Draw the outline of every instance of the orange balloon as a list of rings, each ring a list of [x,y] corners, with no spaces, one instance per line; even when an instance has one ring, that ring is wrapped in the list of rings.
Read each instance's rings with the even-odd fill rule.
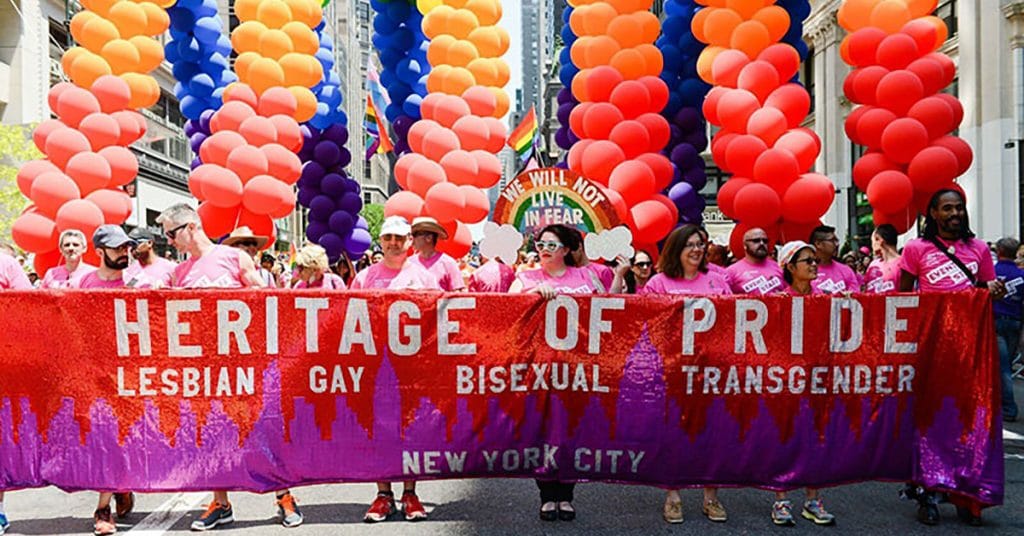
[[[147,29],[147,16],[145,10],[138,4],[123,1],[115,4],[111,7],[106,17],[118,30],[121,37],[126,39],[135,35],[140,35]]]
[[[734,31],[729,43],[730,47],[736,49],[740,50],[747,54],[751,59],[755,59],[759,53],[772,44],[769,32],[765,25],[755,20],[749,20],[738,25]]]
[[[249,71],[251,66],[254,62],[262,57],[257,52],[251,51],[240,53],[235,60],[234,66],[236,74],[243,80],[249,80]]]
[[[250,85],[257,95],[261,95],[267,89],[274,86],[285,86],[285,72],[283,66],[273,59],[260,57],[251,63],[247,72],[247,79],[242,80]]]
[[[303,23],[308,28],[313,28],[320,24],[322,17],[322,9],[319,3],[311,0],[284,0],[291,12],[292,16],[292,20]]]
[[[609,4],[620,13],[628,13],[638,11],[650,11],[654,0],[602,0]]]
[[[664,59],[660,50],[654,44],[642,44],[634,49],[643,56],[645,68],[645,75],[659,77],[664,67]]]
[[[937,2],[939,0],[906,0],[904,1],[910,13],[912,18],[920,18],[932,14],[936,8]]]
[[[611,60],[609,65],[615,69],[627,80],[636,80],[646,75],[648,71],[644,55],[636,49],[623,49],[615,54]]]
[[[647,43],[653,43],[657,40],[661,33],[661,23],[657,16],[649,11],[641,11],[631,15],[641,24],[643,35],[643,41]]]
[[[444,34],[448,33],[447,28],[448,20],[454,14],[455,9],[446,5],[441,5],[432,10],[424,16],[421,26],[426,37],[433,39]]]
[[[72,36],[77,43],[82,43],[83,28],[88,22],[100,18],[96,13],[89,11],[81,11],[72,17],[70,24],[70,31]]]
[[[578,35],[600,35],[604,34],[612,20],[620,14],[611,4],[602,2],[591,4],[585,12],[582,21],[583,29],[583,33]]]
[[[89,53],[85,48],[76,46],[69,49],[62,55],[61,61],[62,69],[70,78],[71,66],[75,60],[83,54]]]
[[[288,34],[278,29],[272,29],[264,32],[260,35],[259,42],[259,52],[262,56],[276,60],[287,54],[294,52],[292,42]]]
[[[472,75],[477,84],[487,86],[498,85],[500,80],[498,68],[494,60],[489,58],[480,58],[470,63],[467,68]]]
[[[107,43],[102,49],[100,54],[107,62],[110,66],[113,73],[117,75],[127,72],[135,72],[139,70],[140,56],[138,49],[129,41],[122,39],[116,39]]]
[[[276,84],[279,85],[312,87],[319,83],[323,77],[323,68],[321,63],[313,56],[294,53],[289,53],[280,58],[279,63],[284,75],[284,84]]]
[[[619,15],[612,20],[607,27],[607,35],[613,39],[623,48],[632,48],[644,42],[643,27],[642,21],[631,15]]]
[[[148,36],[157,36],[163,34],[169,27],[170,23],[170,19],[165,9],[152,2],[146,1],[139,4],[145,14],[147,20],[146,27],[143,33]]]
[[[236,0],[233,2],[235,14],[242,23],[256,20],[257,10],[260,0]]]
[[[445,63],[454,66],[465,67],[481,56],[478,51],[470,41],[458,39],[451,44],[447,50],[446,59]]]
[[[712,10],[708,9],[701,9],[694,15],[691,21],[691,27],[690,29],[695,39],[703,43],[709,43],[704,32],[704,25],[708,16],[709,16]]]
[[[446,27],[448,33],[459,39],[466,39],[472,31],[480,26],[480,24],[475,14],[467,9],[456,9],[448,19]]]
[[[499,87],[503,87],[508,84],[511,76],[511,72],[508,64],[502,59],[496,58],[491,60],[498,73],[497,83],[493,86]]]
[[[314,32],[306,25],[299,21],[293,21],[284,25],[281,29],[290,39],[294,51],[298,53],[313,55],[319,50],[319,40]]]
[[[584,65],[586,62],[586,52],[594,38],[591,36],[581,36],[574,42],[570,50],[570,56],[573,64],[581,68],[585,68]]]
[[[317,101],[315,96],[309,88],[300,86],[291,86],[287,89],[295,96],[297,104],[296,111],[293,117],[297,122],[302,123],[307,121],[314,116],[317,108]]]
[[[440,35],[429,42],[427,53],[427,59],[431,66],[437,66],[447,63],[448,49],[456,42],[455,38],[449,35]]]
[[[841,4],[837,14],[837,20],[842,27],[851,32],[866,27],[870,24],[871,13],[873,8],[877,4],[877,0],[845,0]]]
[[[468,69],[461,67],[453,67],[451,71],[445,78],[442,83],[442,92],[452,95],[460,95],[469,88],[477,84],[472,74]]]
[[[138,51],[140,59],[139,62],[139,72],[145,73],[155,70],[164,61],[164,52],[163,48],[157,40],[151,37],[141,35],[132,37],[128,40]]]
[[[505,116],[509,111],[511,104],[510,98],[507,92],[500,88],[496,87],[490,87],[489,89],[494,93],[497,103],[494,111],[491,116],[499,119]]]
[[[269,28],[278,29],[294,19],[291,10],[285,2],[281,0],[262,0],[257,4],[256,19],[264,24]]]
[[[935,27],[936,31],[935,48],[937,48],[948,40],[948,28],[945,22],[941,19],[935,16],[926,16],[919,19],[929,23]]]
[[[501,37],[500,32],[505,32],[507,37],[507,31],[499,27],[479,27],[471,32],[467,40],[473,44],[481,57],[499,57],[505,54],[508,48],[508,42]]]
[[[147,108],[154,105],[159,100],[160,94],[160,87],[156,80],[150,76],[137,73],[125,73],[119,76],[128,83],[131,93],[131,98],[129,107],[138,109]]]
[[[500,21],[502,14],[502,6],[498,0],[468,0],[463,7],[475,14],[481,26],[491,26],[495,25]]]
[[[267,26],[260,22],[252,20],[240,24],[231,33],[231,40],[233,48],[239,53],[252,52],[258,52],[260,45],[260,37],[269,30]]]
[[[853,61],[849,54],[849,44],[850,36],[848,35],[844,37],[840,44],[839,51],[841,58],[847,65],[854,65]]]
[[[105,17],[111,7],[120,0],[88,0],[81,2],[84,8],[94,12],[100,16]]]
[[[736,12],[745,20],[751,19],[757,11],[764,7],[768,3],[763,0],[726,0],[725,7]]]
[[[709,46],[704,49],[698,57],[697,66],[698,75],[703,80],[709,84],[714,85],[714,78],[712,72],[712,66],[716,57],[727,49],[716,46]]]
[[[587,47],[585,53],[585,63],[580,67],[595,67],[603,65],[608,65],[611,60],[622,48],[613,38],[605,35],[600,35],[594,37]]]
[[[81,87],[88,88],[101,76],[114,74],[109,64],[100,56],[87,51],[83,50],[84,54],[77,55],[71,65],[70,70],[66,71],[68,75],[75,84]]]
[[[571,84],[571,92],[576,99],[581,102],[590,102],[591,100],[587,91],[587,82],[592,69],[581,69],[574,77]]]
[[[442,3],[447,6],[457,9],[465,7],[469,0],[442,0]]]
[[[118,38],[120,35],[116,26],[110,21],[98,17],[86,22],[82,27],[81,34],[76,40],[89,51],[98,53],[106,43]]]
[[[235,101],[241,102],[247,104],[250,108],[255,109],[258,105],[258,100],[256,95],[252,88],[245,84],[240,82],[231,82],[225,89],[223,96],[223,102],[227,103]],[[237,61],[241,56],[236,59],[236,67]]]
[[[707,39],[705,42],[718,46],[730,46],[730,40],[738,26],[744,21],[735,11],[723,8],[708,8],[711,13],[705,18],[704,23],[703,32]]]
[[[779,42],[789,29],[790,25],[790,18],[788,12],[780,6],[776,5],[771,5],[758,10],[751,19],[761,22],[768,30],[771,42]]]
[[[871,25],[877,27],[890,34],[898,32],[905,24],[911,20],[911,15],[909,10],[902,0],[880,0],[871,11],[870,20]]]
[[[428,76],[427,85],[428,92],[433,93],[441,93],[443,89],[443,83],[445,79],[452,70],[451,66],[444,64],[434,66]]]

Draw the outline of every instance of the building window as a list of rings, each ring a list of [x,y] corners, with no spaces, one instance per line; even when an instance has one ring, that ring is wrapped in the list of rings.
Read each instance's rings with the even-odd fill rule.
[[[364,206],[372,203],[372,196],[371,192],[367,191],[363,191],[363,200]]]
[[[956,0],[940,0],[935,11],[935,16],[936,16],[944,21],[948,30],[948,35],[950,38],[958,34],[958,21]]]
[[[707,179],[707,183],[700,193],[710,204],[715,204],[718,191],[729,177],[730,175],[724,172],[717,166],[712,163],[705,166],[705,170]]]
[[[810,97],[810,106],[809,113],[815,112],[815,52],[813,48],[810,48],[806,59],[801,66],[799,73],[799,81],[806,89]]]

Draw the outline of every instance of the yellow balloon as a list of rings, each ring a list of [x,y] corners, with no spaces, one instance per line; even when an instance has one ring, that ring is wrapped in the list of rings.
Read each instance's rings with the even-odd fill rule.
[[[417,8],[421,14],[425,15],[429,13],[429,12],[442,4],[442,0],[416,0],[416,4]]]

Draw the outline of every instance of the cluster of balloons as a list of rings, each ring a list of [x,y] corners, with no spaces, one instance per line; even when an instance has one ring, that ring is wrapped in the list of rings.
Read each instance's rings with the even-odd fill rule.
[[[238,55],[234,62],[237,77],[259,95],[273,87],[285,87],[292,93],[297,103],[293,117],[298,122],[308,121],[317,113],[318,102],[311,89],[320,84],[324,76],[324,68],[317,55],[322,45],[313,29],[320,25],[322,20],[322,8],[316,0],[238,0],[234,3],[235,13],[241,23],[232,31],[231,42]]]
[[[135,2],[130,0],[82,0],[83,9],[71,19],[70,30],[73,37],[79,45],[68,50],[62,58],[62,67],[74,84],[83,88],[90,88],[96,80],[105,75],[115,75],[123,79],[129,86],[131,95],[129,106],[133,108],[144,108],[154,105],[159,99],[160,89],[156,80],[147,74],[159,66],[164,59],[164,52],[159,42],[151,36],[160,36],[169,28],[170,20],[164,8],[173,4],[174,0],[163,0]]]
[[[344,252],[351,258],[358,258],[370,247],[371,239],[366,220],[359,215],[362,208],[361,188],[356,181],[348,177],[344,169],[351,160],[351,154],[344,146],[348,139],[348,131],[343,125],[335,124],[321,131],[307,126],[302,126],[304,145],[298,156],[305,162],[298,183],[298,202],[309,209],[306,233],[307,238],[323,247],[332,263],[337,261]]]
[[[829,208],[834,198],[834,186],[827,177],[810,172],[820,151],[821,143],[814,131],[799,127],[810,110],[810,96],[802,85],[790,82],[798,72],[801,57],[795,48],[779,41],[786,35],[790,21],[788,11],[777,5],[765,5],[764,0],[700,0],[710,6],[698,12],[690,24],[694,37],[709,44],[697,63],[700,77],[715,86],[708,94],[703,105],[704,117],[721,128],[711,141],[712,155],[718,167],[734,175],[718,192],[718,204],[724,214],[741,222],[733,231],[729,246],[738,258],[745,254],[741,236],[751,227],[764,227],[772,241],[804,239]]]
[[[569,24],[578,36],[570,51],[573,63],[582,69],[572,80],[572,94],[580,103],[569,114],[570,129],[580,139],[569,151],[567,161],[570,169],[602,185],[607,196],[638,239],[645,244],[653,244],[668,234],[679,220],[678,208],[672,200],[660,194],[671,182],[674,172],[671,162],[661,152],[670,139],[670,126],[661,113],[670,97],[668,87],[660,77],[663,67],[661,52],[653,43],[660,33],[660,21],[649,10],[651,2],[633,0],[575,1]]]
[[[232,50],[231,40],[222,32],[223,28],[216,0],[185,0],[178,2],[167,10],[170,20],[170,40],[166,43],[164,50],[167,61],[171,63],[176,82],[174,92],[183,115],[190,120],[197,120],[204,111],[219,109],[221,105],[223,88],[239,79],[231,68],[229,60]]]
[[[705,45],[694,38],[690,30],[692,19],[701,8],[692,0],[668,0],[665,4],[666,16],[661,37],[655,43],[662,52],[666,62],[661,77],[669,87],[669,100],[662,114],[670,122],[670,139],[664,151],[677,169],[668,190],[668,195],[679,209],[680,221],[684,223],[701,223],[706,202],[699,193],[707,181],[704,161],[700,154],[707,148],[706,125],[700,110],[700,105],[711,86],[700,78],[697,72],[697,61]]]
[[[559,125],[554,138],[557,146],[567,152],[579,139],[572,131],[569,126],[569,117],[572,111],[579,103],[572,95],[571,87],[573,78],[578,74],[579,68],[572,63],[571,48],[577,37],[569,23],[574,8],[566,6],[562,14],[563,24],[561,35],[564,45],[559,54],[560,65],[559,78],[563,86],[557,95],[558,108],[556,115]]]
[[[302,131],[294,118],[298,104],[294,94],[286,88],[278,87],[268,89],[258,96],[253,89],[243,83],[232,83],[223,93],[224,105],[209,118],[210,136],[201,143],[200,152],[202,163],[189,175],[189,190],[201,202],[198,211],[206,232],[213,237],[224,236],[239,226],[248,226],[257,234],[271,237],[271,244],[275,235],[273,219],[287,217],[294,208],[297,198],[292,186],[299,180],[302,168],[297,152],[303,145]]]
[[[322,130],[337,124],[347,124],[347,117],[343,107],[344,97],[340,88],[341,81],[339,76],[333,69],[335,61],[333,52],[334,44],[330,35],[324,31],[326,21],[322,21],[314,30],[319,43],[319,49],[316,54],[317,60],[321,63],[324,73],[320,83],[312,88],[317,101],[315,115],[309,119],[308,124],[315,129]]]
[[[66,82],[55,85],[48,94],[49,107],[59,117],[42,122],[33,133],[33,142],[46,158],[28,162],[18,170],[17,183],[20,191],[33,202],[16,220],[12,229],[13,239],[21,249],[35,253],[35,268],[40,275],[59,262],[58,233],[71,229],[82,231],[89,238],[100,224],[122,224],[132,212],[132,200],[120,187],[133,182],[138,172],[137,158],[127,147],[146,133],[146,121],[140,114],[130,109],[132,94],[130,84],[116,75],[104,75],[97,79],[88,90]]]
[[[890,223],[901,233],[910,228],[935,191],[952,186],[954,179],[967,171],[974,160],[970,146],[959,138],[951,135],[963,118],[963,107],[956,97],[940,92],[955,78],[955,65],[949,57],[935,50],[946,41],[948,30],[942,20],[930,15],[936,4],[935,0],[847,0],[838,11],[839,23],[850,32],[840,48],[843,60],[855,68],[844,81],[844,92],[851,101],[860,105],[846,119],[845,130],[851,140],[868,148],[868,152],[857,161],[853,169],[854,183],[866,194],[872,207],[875,224]]]
[[[420,118],[420,106],[427,93],[426,81],[431,68],[427,57],[429,43],[422,29],[423,15],[409,3],[380,0],[371,0],[371,6],[376,12],[373,21],[374,34],[372,40],[382,64],[381,81],[391,101],[384,109],[384,115],[394,126],[396,132],[395,151],[400,155],[409,151],[407,140],[408,130],[414,122]]]

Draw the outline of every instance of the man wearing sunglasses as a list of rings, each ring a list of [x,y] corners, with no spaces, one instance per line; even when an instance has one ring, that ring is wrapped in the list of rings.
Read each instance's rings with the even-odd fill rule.
[[[734,294],[743,294],[764,295],[782,291],[783,287],[782,271],[778,264],[768,260],[771,245],[767,234],[762,228],[752,228],[745,233],[743,237],[745,256],[741,259],[726,269],[726,277],[731,289]]]
[[[273,266],[273,257],[270,255],[270,267],[268,268],[263,265],[262,259],[260,252],[269,243],[269,238],[265,236],[256,236],[249,227],[243,226],[232,231],[228,238],[223,241],[223,245],[229,246],[240,249],[250,256],[256,264],[258,260],[260,264],[256,265],[256,274],[261,280],[264,287],[271,288],[277,288],[276,279],[271,270]]]
[[[826,294],[835,294],[860,291],[860,282],[852,269],[842,262],[836,262],[834,258],[839,246],[839,242],[835,234],[835,228],[823,225],[816,228],[811,232],[809,243],[815,247],[818,264],[818,275],[812,284],[816,289]]]
[[[168,288],[171,284],[173,275],[176,264],[159,256],[154,249],[154,236],[144,228],[140,227],[131,231],[128,236],[134,240],[137,245],[132,251],[132,256],[136,262],[130,264],[124,273],[126,286],[134,288],[147,289]]]
[[[418,217],[413,220],[411,228],[412,234],[412,247],[418,253],[409,259],[431,273],[438,281],[442,290],[449,291],[459,291],[464,289],[465,285],[458,262],[447,254],[437,251],[437,244],[440,239],[448,239],[448,232],[432,217]]]

